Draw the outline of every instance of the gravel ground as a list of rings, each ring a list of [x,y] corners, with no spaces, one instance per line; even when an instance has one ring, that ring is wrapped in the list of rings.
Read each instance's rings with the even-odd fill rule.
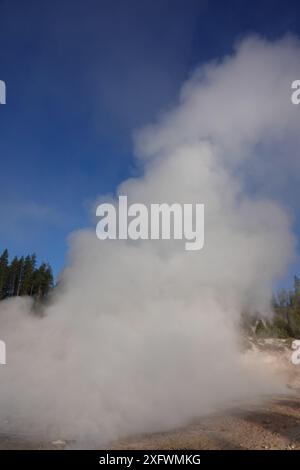
[[[271,398],[261,403],[255,401],[241,404],[224,413],[217,413],[200,419],[186,427],[177,430],[118,441],[110,448],[119,449],[187,449],[201,450],[208,449],[262,449],[282,449],[289,450],[300,449],[300,392],[296,395],[288,395]]]
[[[291,391],[288,395],[273,396],[263,400],[254,400],[235,404],[227,407],[226,411],[219,411],[195,420],[187,426],[172,431],[137,436],[119,440],[110,444],[108,449],[167,449],[192,449],[196,450],[215,449],[269,449],[300,450],[300,365],[295,367],[289,361],[291,351],[290,344],[285,341],[271,339],[250,344],[250,350],[258,351],[259,355],[267,354],[267,358],[286,371],[287,383]],[[52,442],[39,442],[30,440],[25,436],[9,436],[0,433],[0,450],[9,449],[60,449],[77,448],[76,442],[66,442],[59,440]]]
[[[157,433],[120,440],[110,445],[109,449],[167,449],[192,449],[196,450],[213,449],[254,449],[267,450],[278,449],[289,450],[300,449],[300,392],[295,395],[285,395],[271,398],[263,402],[247,402],[231,408],[229,411],[216,413],[196,420],[189,425],[182,428],[162,433]],[[8,437],[0,434],[0,449],[53,449],[76,448],[76,443],[64,443],[64,441],[58,441],[54,443],[47,443],[31,442],[21,437]]]

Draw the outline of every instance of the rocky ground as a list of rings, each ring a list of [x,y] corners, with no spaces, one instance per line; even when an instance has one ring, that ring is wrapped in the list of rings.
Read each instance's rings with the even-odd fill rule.
[[[296,366],[291,363],[291,340],[269,339],[256,339],[246,338],[243,346],[252,361],[257,359],[257,355],[269,366],[284,373],[290,393],[283,395],[239,403],[225,410],[200,418],[184,428],[163,433],[159,433],[122,440],[113,444],[112,448],[119,449],[196,449],[200,450],[209,449],[281,449],[289,450],[300,449],[300,365]]]
[[[293,396],[282,396],[269,399],[263,403],[255,402],[241,404],[224,413],[218,413],[202,418],[183,428],[173,431],[128,439],[115,443],[111,448],[118,449],[195,449],[201,450],[208,449],[284,449],[289,450],[300,449],[300,394]]]
[[[290,392],[284,395],[268,397],[263,400],[254,400],[232,405],[224,411],[219,411],[195,420],[187,426],[167,432],[150,434],[124,439],[111,443],[109,449],[194,449],[198,450],[211,449],[282,449],[289,450],[300,449],[300,365],[295,366],[290,363],[291,349],[291,341],[274,339],[264,340],[247,340],[246,342],[246,349],[252,354],[260,354],[267,363],[274,363],[274,367],[285,371],[287,382]],[[30,442],[25,438],[0,435],[0,449],[62,449],[76,447],[76,443],[69,443],[59,440],[49,443]]]

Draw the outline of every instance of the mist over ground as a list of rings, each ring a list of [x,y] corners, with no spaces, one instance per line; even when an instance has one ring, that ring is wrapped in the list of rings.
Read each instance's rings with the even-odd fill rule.
[[[264,366],[248,367],[240,350],[239,318],[243,311],[271,314],[270,300],[274,283],[282,277],[296,253],[290,210],[284,197],[279,201],[275,194],[283,195],[290,176],[299,170],[298,152],[300,137],[299,109],[291,103],[291,84],[300,74],[300,44],[296,38],[287,37],[272,43],[257,37],[250,37],[237,44],[234,54],[200,67],[183,86],[177,103],[172,110],[134,136],[136,155],[144,170],[143,176],[130,179],[121,184],[116,194],[127,194],[129,203],[205,203],[205,246],[200,252],[185,252],[183,244],[164,241],[98,241],[94,228],[71,234],[69,263],[62,275],[61,287],[54,295],[42,318],[32,315],[30,298],[9,299],[0,303],[0,333],[7,346],[7,366],[0,369],[0,425],[2,430],[47,438],[60,438],[99,444],[130,434],[172,428],[231,400],[284,390],[284,382]]]

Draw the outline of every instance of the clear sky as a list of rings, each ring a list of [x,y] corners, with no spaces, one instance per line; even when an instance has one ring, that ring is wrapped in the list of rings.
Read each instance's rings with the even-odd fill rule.
[[[196,65],[231,52],[234,42],[247,34],[255,32],[269,39],[277,38],[290,31],[300,36],[300,7],[298,1],[189,0],[0,0],[0,78],[7,83],[7,105],[0,108],[1,195],[0,200],[0,247],[7,247],[11,253],[19,255],[35,251],[40,259],[48,260],[57,274],[62,267],[67,249],[67,236],[74,230],[91,224],[90,207],[100,194],[113,193],[120,182],[137,171],[132,148],[132,135],[135,130],[152,120],[175,102],[180,87]]]

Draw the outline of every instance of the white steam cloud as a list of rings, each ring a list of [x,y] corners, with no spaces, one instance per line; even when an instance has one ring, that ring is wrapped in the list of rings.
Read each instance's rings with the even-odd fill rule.
[[[118,190],[118,194],[126,194],[130,203],[205,203],[205,246],[201,252],[186,252],[180,244],[163,241],[98,241],[94,229],[72,235],[70,264],[63,274],[63,289],[56,293],[42,319],[29,314],[31,299],[19,298],[0,302],[0,336],[7,344],[7,365],[0,368],[0,431],[33,433],[39,437],[84,440],[100,444],[127,434],[162,429],[179,425],[227,400],[274,390],[275,384],[271,377],[247,370],[240,359],[238,326],[241,310],[268,312],[273,282],[283,274],[294,255],[294,239],[289,216],[279,203],[265,196],[269,191],[263,190],[299,169],[296,149],[299,142],[300,110],[291,104],[291,82],[300,77],[300,44],[292,37],[272,43],[250,37],[238,45],[233,55],[200,68],[183,87],[177,107],[161,118],[158,123],[139,132],[136,137],[136,151],[145,168],[143,177],[125,181]],[[269,175],[263,182],[260,171]]]

